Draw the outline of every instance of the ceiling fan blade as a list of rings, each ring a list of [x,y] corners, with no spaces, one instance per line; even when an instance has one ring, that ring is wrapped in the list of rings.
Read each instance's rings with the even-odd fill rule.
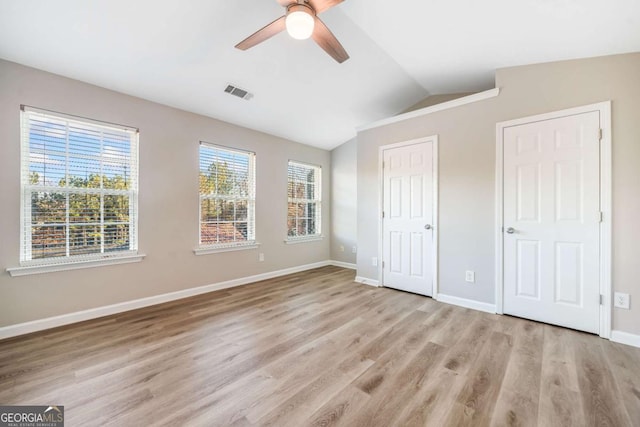
[[[316,43],[339,63],[341,63],[349,59],[349,56],[343,47],[326,25],[316,16],[315,19],[315,25],[312,37]]]
[[[326,10],[343,2],[345,0],[307,0],[309,4],[310,4],[317,14],[321,13]],[[282,3],[283,2],[279,0]]]
[[[296,3],[298,1],[294,0],[276,0],[281,6],[286,7],[292,3]]]
[[[285,16],[283,16],[262,28],[239,43],[235,47],[241,50],[246,50],[264,41],[285,30]]]

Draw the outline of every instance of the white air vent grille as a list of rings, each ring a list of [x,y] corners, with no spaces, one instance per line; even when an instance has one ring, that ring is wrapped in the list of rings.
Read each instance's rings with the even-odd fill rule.
[[[250,100],[253,96],[254,95],[245,90],[232,85],[227,85],[227,86],[224,91],[227,93],[246,100]]]

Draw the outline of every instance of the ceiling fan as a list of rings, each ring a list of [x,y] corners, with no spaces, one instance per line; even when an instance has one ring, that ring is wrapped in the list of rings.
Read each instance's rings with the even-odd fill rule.
[[[277,0],[280,5],[286,8],[286,14],[262,28],[239,43],[235,47],[241,50],[246,50],[270,38],[286,29],[291,37],[302,40],[310,37],[323,49],[339,63],[341,63],[350,58],[341,44],[317,15],[345,0]]]

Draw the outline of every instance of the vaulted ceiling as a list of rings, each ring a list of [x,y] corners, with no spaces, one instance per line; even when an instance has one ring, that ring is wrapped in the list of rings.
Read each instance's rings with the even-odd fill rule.
[[[479,91],[493,87],[493,73],[496,68],[540,62],[640,51],[640,2],[636,0],[478,0],[424,1],[348,0],[320,15],[352,57],[340,65],[310,40],[297,41],[282,33],[247,51],[236,50],[233,45],[285,12],[275,0],[220,1],[216,0],[0,0],[0,58],[19,63],[325,149],[331,149],[355,136],[355,127],[394,115],[431,94]],[[229,82],[255,94],[249,102],[223,93]]]

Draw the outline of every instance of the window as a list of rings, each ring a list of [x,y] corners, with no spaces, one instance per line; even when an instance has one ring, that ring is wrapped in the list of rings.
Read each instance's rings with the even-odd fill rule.
[[[34,265],[102,259],[135,254],[137,250],[138,146],[138,130],[31,108],[22,107],[22,166],[21,170],[22,202],[21,265]]]
[[[288,216],[287,220],[288,228],[288,240],[294,240],[315,237],[320,237],[321,231],[321,168],[318,166],[309,165],[292,161],[288,162]]]
[[[200,247],[223,248],[255,245],[255,153],[236,150],[213,145],[201,142],[199,153],[200,235]]]

